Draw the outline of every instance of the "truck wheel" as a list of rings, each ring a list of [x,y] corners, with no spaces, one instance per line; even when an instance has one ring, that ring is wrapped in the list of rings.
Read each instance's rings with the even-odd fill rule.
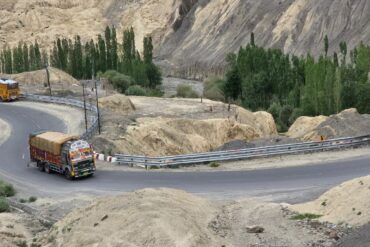
[[[44,168],[46,173],[50,174],[51,172],[49,165],[50,164],[45,164]]]
[[[37,166],[40,172],[44,172],[45,171],[45,167],[43,163],[38,161],[37,164]]]
[[[73,178],[70,171],[67,169],[66,169],[64,173],[65,178],[68,180],[73,180]]]

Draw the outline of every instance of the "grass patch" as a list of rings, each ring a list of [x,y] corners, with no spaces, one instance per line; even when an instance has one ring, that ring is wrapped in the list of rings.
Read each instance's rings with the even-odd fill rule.
[[[29,197],[29,200],[27,200],[31,203],[36,201],[37,199],[37,197],[33,196]]]
[[[16,193],[16,191],[12,185],[0,180],[0,196],[5,197],[10,197],[15,195]]]
[[[25,241],[20,241],[16,243],[16,246],[21,247],[28,247],[28,245],[26,241],[24,240]]]
[[[26,203],[28,201],[26,199],[22,198],[18,200],[20,201],[18,202],[22,203]]]
[[[292,217],[289,219],[295,220],[299,220],[312,219],[316,219],[322,217],[322,215],[313,214],[309,213],[305,213],[303,214],[299,214]]]
[[[0,213],[7,212],[10,210],[10,207],[7,201],[4,197],[0,197]]]
[[[156,170],[161,168],[158,166],[149,166],[150,171],[151,170]]]
[[[181,84],[177,86],[177,92],[176,96],[178,97],[185,98],[199,98],[199,97],[198,93],[194,91],[192,87],[188,85]]]
[[[216,162],[211,162],[209,165],[209,167],[216,168],[220,166],[220,164]]]

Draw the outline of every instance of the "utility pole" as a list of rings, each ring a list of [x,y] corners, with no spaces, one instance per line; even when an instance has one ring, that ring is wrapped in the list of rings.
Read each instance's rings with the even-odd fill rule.
[[[47,75],[47,81],[49,89],[49,95],[51,98],[52,94],[50,82],[50,76],[48,68],[48,64],[46,62],[45,67]]]
[[[97,112],[98,118],[98,129],[100,135],[101,133],[101,124],[100,113],[98,97],[98,93],[97,82],[95,78],[94,62],[93,60],[92,75],[92,79],[94,83],[95,87],[96,101]]]
[[[86,133],[88,129],[87,114],[86,104],[85,91],[85,85],[86,84],[82,83],[83,93],[84,107],[85,121],[85,125]]]

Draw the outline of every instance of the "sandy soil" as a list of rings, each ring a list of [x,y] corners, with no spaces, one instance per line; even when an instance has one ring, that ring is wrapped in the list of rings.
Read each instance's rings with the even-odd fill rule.
[[[168,247],[177,246],[181,247],[194,246],[200,247],[219,246],[305,246],[314,243],[330,243],[329,238],[323,232],[310,230],[290,219],[290,216],[285,213],[284,207],[278,204],[264,203],[253,200],[248,200],[228,202],[212,201],[197,197],[182,191],[170,189],[145,189],[117,196],[99,199],[87,207],[74,210],[54,225],[48,233],[41,240],[42,246],[149,246]],[[254,226],[263,227],[263,234],[249,233],[247,229]]]
[[[370,222],[370,176],[365,176],[367,177],[358,178],[344,183],[338,186],[333,188],[322,195],[317,200],[303,204],[294,205],[290,207],[293,210],[303,213],[313,213],[321,215],[320,221],[327,221],[339,224],[347,223],[351,225],[360,226]]]
[[[17,245],[23,241],[31,243],[35,235],[39,232],[45,230],[38,221],[34,219],[29,215],[24,213],[18,212],[12,212],[10,213],[0,213],[0,240],[1,246],[8,247],[21,246]]]
[[[232,140],[252,140],[277,134],[275,122],[270,113],[262,112],[251,112],[234,105],[229,108],[227,104],[210,100],[192,99],[166,98],[142,97],[126,97],[117,95],[100,99],[104,111],[102,135],[95,137],[93,143],[98,152],[141,154],[153,156],[164,155],[171,155],[198,152],[203,152],[213,150]]]
[[[67,128],[67,132],[73,134],[82,134],[84,131],[84,118],[83,111],[79,109],[71,107],[52,104],[47,104],[35,102],[14,102],[13,105],[23,107],[34,109],[45,112],[54,116],[64,121]]]
[[[11,133],[11,129],[10,125],[6,122],[0,119],[0,145],[6,141],[9,137]]]

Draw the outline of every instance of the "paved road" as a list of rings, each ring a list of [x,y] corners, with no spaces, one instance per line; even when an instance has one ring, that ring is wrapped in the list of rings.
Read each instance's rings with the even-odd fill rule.
[[[325,190],[342,182],[353,178],[370,174],[370,157],[348,161],[344,161],[312,166],[246,171],[214,172],[128,172],[100,171],[92,178],[74,181],[67,181],[62,176],[40,173],[36,168],[27,168],[26,163],[29,158],[27,146],[27,139],[30,132],[41,129],[60,131],[66,130],[66,126],[54,117],[43,112],[9,104],[0,104],[0,117],[12,125],[12,133],[10,139],[0,147],[0,176],[13,182],[20,189],[36,189],[39,193],[46,194],[79,192],[98,193],[108,193],[133,190],[148,187],[169,187],[181,189],[194,193],[216,198],[234,198],[246,196],[254,196],[270,198],[276,201],[282,200],[292,202],[304,201],[316,196]]]

